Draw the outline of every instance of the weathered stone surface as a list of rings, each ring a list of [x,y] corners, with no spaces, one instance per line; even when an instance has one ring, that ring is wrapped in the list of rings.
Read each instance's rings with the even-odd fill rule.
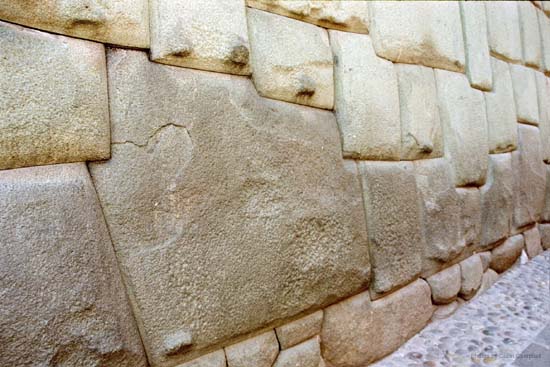
[[[431,303],[430,288],[426,282],[420,279],[381,299],[371,303],[366,292],[345,300],[326,309],[321,338],[323,342],[323,356],[328,365],[336,367],[362,366],[381,358],[393,351],[424,327],[432,315],[434,309]]]
[[[248,9],[248,21],[251,49],[251,63],[254,83],[260,95],[267,97],[321,108],[332,109],[334,105],[333,61],[327,31],[320,27],[285,17],[254,9]]]
[[[416,188],[413,163],[408,162],[358,162],[363,185],[364,193],[365,208],[367,215],[368,234],[373,277],[371,288],[374,297],[378,294],[388,292],[412,281],[420,274],[422,263],[422,254],[425,244],[421,222],[421,211],[419,194]]]
[[[550,249],[550,224],[538,224],[538,227],[541,239],[541,244],[544,250],[546,250]]]
[[[542,8],[545,14],[546,13],[549,17],[550,15],[550,3],[549,3],[546,1],[540,1]]]
[[[396,68],[398,80],[401,122],[401,160],[410,160],[443,157],[443,140],[438,108],[437,93],[433,69],[423,66],[404,64],[396,64]]]
[[[1,354],[0,366],[83,366],[130,367],[147,365],[136,326],[133,319],[103,216],[85,164],[67,164],[17,169],[0,172],[0,223],[2,255],[0,259],[0,331]]]
[[[481,185],[485,182],[488,163],[488,138],[485,102],[481,91],[471,88],[466,77],[462,74],[439,70],[435,70],[439,100],[440,116],[442,122],[445,148],[445,154],[452,165],[456,186]]]
[[[546,74],[550,73],[550,19],[543,14],[539,10],[538,15],[538,20],[540,32],[541,41],[542,63],[543,69]]]
[[[541,145],[539,132],[537,127],[520,124],[518,125],[519,139],[519,150],[512,152],[512,160],[514,183],[514,202],[513,225],[516,229],[535,222],[539,220],[544,206],[546,178],[545,175],[545,166],[542,159],[541,150]]]
[[[445,305],[439,305],[435,307],[435,310],[432,316],[432,321],[434,321],[444,319],[450,317],[459,307],[459,303],[458,301],[454,301],[450,303]]]
[[[472,87],[484,90],[491,90],[493,86],[490,57],[487,34],[487,22],[484,2],[464,2],[459,2],[465,48],[466,73]]]
[[[525,249],[527,254],[530,259],[538,255],[544,251],[541,245],[541,237],[537,226],[532,228],[523,232],[524,239],[525,243]]]
[[[528,1],[517,1],[519,15],[520,27],[520,32],[522,44],[523,58],[523,62],[527,65],[539,68],[541,65],[541,42],[536,7]]]
[[[481,248],[485,249],[490,248],[491,245],[504,238],[509,235],[513,209],[514,185],[514,180],[512,168],[512,158],[511,153],[506,153],[502,154],[494,154],[490,155],[490,159],[488,179],[485,185],[480,188],[481,200],[481,221],[482,235]]]
[[[113,155],[110,161],[91,164],[90,168],[123,270],[130,285],[151,362],[156,365],[171,365],[187,359],[202,349],[316,307],[321,307],[367,286],[369,277],[368,246],[358,177],[344,168],[336,123],[333,113],[258,97],[250,80],[225,74],[209,73],[148,62],[146,53],[116,49],[108,53],[111,114],[113,129]],[[181,354],[166,356],[164,340],[179,331],[191,333],[192,344],[183,348]]]
[[[225,348],[225,352],[227,360],[227,367],[271,367],[276,359],[279,352],[279,347],[276,336],[274,331],[270,330],[270,331]]]
[[[396,74],[392,63],[375,55],[370,36],[336,31],[329,31],[330,40],[335,59],[335,112],[342,136],[344,155],[348,157],[377,160],[399,160],[401,145],[401,128],[399,106],[399,94]]]
[[[176,0],[151,0],[151,59],[157,62],[199,69],[244,75],[250,74],[249,59],[250,48],[248,39],[246,11],[244,0],[204,0],[198,1]]]
[[[521,38],[519,14],[516,2],[499,2],[485,1],[486,10],[489,45],[491,52],[507,60],[518,61],[522,61],[522,55]]]
[[[276,332],[279,343],[282,349],[287,349],[320,333],[323,316],[323,311],[321,310],[309,315],[301,318],[276,328]]]
[[[463,238],[466,245],[475,249],[475,248],[479,247],[481,239],[481,221],[482,223],[481,199],[480,190],[477,188],[457,188],[456,190],[460,198],[461,204],[461,218],[460,223],[462,223],[463,234]]]
[[[147,0],[104,0],[100,1],[80,0],[71,1],[63,0],[42,0],[38,1],[18,0],[0,0],[0,19],[19,24],[48,31],[106,43],[141,48],[149,48],[149,17]]]
[[[484,272],[482,279],[481,285],[477,295],[481,294],[488,289],[497,281],[499,276],[497,272],[496,273],[493,269],[489,269]]]
[[[271,12],[315,24],[325,28],[335,29],[349,32],[364,33],[368,33],[369,22],[367,2],[363,1],[309,1],[261,0],[247,0],[247,5],[254,8]]]
[[[370,30],[376,54],[395,62],[418,64],[455,71],[463,71],[465,62],[464,48],[459,7],[458,2],[431,2],[427,1],[409,2],[395,2],[373,1],[368,3],[371,19]]]
[[[319,367],[321,360],[321,354],[319,337],[318,336],[292,347],[292,348],[281,351],[272,367]]]
[[[214,352],[213,352],[188,362],[178,365],[178,367],[227,367],[226,361],[225,354],[223,350],[219,350]]]
[[[495,58],[491,58],[493,74],[493,91],[484,93],[486,103],[489,145],[490,154],[501,153],[513,151],[517,148],[517,118],[512,80],[508,64]]]
[[[2,94],[0,101],[0,169],[14,168],[28,166],[105,159],[110,155],[110,136],[104,47],[100,44],[53,35],[5,23],[0,21],[0,48],[2,52],[0,59],[0,87]]]
[[[533,69],[520,65],[510,64],[510,68],[513,84],[513,88],[516,105],[517,121],[537,125],[539,122],[539,117],[535,71]]]
[[[550,79],[540,72],[535,72],[537,89],[537,94],[539,114],[539,129],[541,141],[541,152],[543,160],[548,164],[550,161]]]
[[[550,222],[550,165],[545,165],[546,177],[545,193],[545,197],[541,216],[541,220],[546,222]]]
[[[464,260],[460,262],[461,278],[461,286],[459,294],[463,298],[467,300],[473,297],[479,288],[481,284],[483,273],[483,266],[479,257],[479,255],[475,254]]]
[[[511,267],[519,257],[521,253],[524,246],[524,237],[520,234],[508,238],[505,242],[491,251],[491,260],[490,267],[497,272],[501,273]]]
[[[461,202],[453,184],[450,167],[445,158],[419,160],[414,162],[416,183],[421,199],[423,213],[421,217],[425,236],[425,247],[423,253],[423,276],[434,273],[443,267],[445,263],[457,257],[465,247],[465,242],[462,236],[462,227],[460,226]]]
[[[479,256],[483,266],[483,271],[486,272],[490,265],[491,259],[491,252],[489,251],[486,251],[478,253]]]
[[[426,279],[431,289],[432,300],[436,304],[446,304],[455,300],[457,295],[461,288],[461,271],[460,266],[456,264],[450,267],[432,275]]]

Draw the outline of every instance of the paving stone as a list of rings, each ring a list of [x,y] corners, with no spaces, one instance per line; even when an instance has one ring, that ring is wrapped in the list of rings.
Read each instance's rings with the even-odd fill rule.
[[[438,304],[445,304],[453,302],[461,288],[461,271],[459,265],[455,264],[450,267],[432,275],[426,279],[426,280],[430,286],[433,303]]]
[[[274,331],[271,330],[252,338],[247,339],[239,343],[226,347],[225,351],[228,367],[271,367],[279,354],[279,345]]]
[[[541,239],[541,244],[544,250],[546,250],[550,249],[550,224],[538,224],[538,227]]]
[[[418,64],[455,71],[464,71],[465,57],[459,6],[457,2],[394,2],[374,1],[369,3],[369,10],[371,18],[370,32],[377,55],[388,59],[394,62]]]
[[[401,145],[401,128],[399,106],[399,95],[396,72],[392,63],[375,55],[370,36],[336,31],[329,31],[330,40],[335,59],[335,112],[342,136],[344,156],[362,159],[383,160],[399,160]]]
[[[510,70],[514,87],[513,90],[516,103],[517,121],[531,124],[538,125],[539,121],[539,114],[537,96],[537,90],[535,72],[533,69],[520,65],[510,64]]]
[[[398,79],[401,123],[401,160],[410,160],[443,157],[443,139],[438,107],[437,93],[433,69],[424,66],[404,64],[395,64]]]
[[[543,249],[541,245],[541,237],[537,226],[523,232],[524,239],[525,243],[525,249],[527,254],[530,259],[542,253]]]
[[[323,311],[321,310],[314,313],[276,328],[276,333],[281,349],[287,349],[312,337],[320,333],[323,316]]]
[[[0,22],[0,47],[4,53],[0,60],[0,87],[2,94],[0,101],[0,169],[91,160],[108,159],[110,154],[110,131],[108,115],[107,89],[104,47],[99,44],[50,34]]]
[[[476,297],[480,295],[488,289],[497,281],[499,276],[497,272],[496,273],[493,269],[489,269],[484,272],[482,279],[481,285]]]
[[[11,0],[0,0],[0,19],[30,27],[80,38],[89,39],[105,43],[138,48],[149,48],[149,13],[147,0],[103,0],[99,1],[81,0],[43,0],[39,1]],[[80,86],[86,83],[79,83]],[[82,57],[83,61],[87,57]]]
[[[550,73],[550,51],[549,53],[550,47],[550,19],[541,12],[537,11],[539,27],[540,31],[541,42],[542,62],[543,69],[546,74]]]
[[[543,159],[548,165],[550,162],[550,79],[540,72],[535,72],[537,89],[537,94],[539,114],[539,129],[541,141],[541,146]]]
[[[0,366],[72,366],[145,367],[147,363],[138,332],[128,302],[103,215],[85,164],[81,163],[14,169],[0,172],[0,223],[2,255],[0,259],[0,309],[1,349]]]
[[[321,360],[320,338],[318,336],[280,352],[278,357],[272,367],[319,367]]]
[[[474,249],[479,247],[481,239],[481,226],[482,220],[481,199],[480,190],[477,188],[457,188],[456,191],[460,198],[461,206],[461,220],[463,233],[462,237],[466,245]]]
[[[466,77],[462,74],[439,70],[435,70],[439,100],[440,116],[442,122],[445,148],[445,155],[452,165],[456,186],[482,185],[485,181],[488,163],[488,138],[485,104],[482,91],[471,88]]]
[[[249,8],[247,14],[251,48],[251,63],[254,83],[259,94],[266,97],[322,108],[333,109],[334,102],[333,60],[327,32],[325,29],[303,22],[259,10]]]
[[[541,50],[541,43],[537,13],[538,11],[534,5],[529,2],[524,2],[520,1],[517,2],[520,22],[520,30],[522,45],[523,57],[523,61],[526,65],[538,68],[541,66],[542,57]]]
[[[200,357],[189,362],[184,363],[177,366],[178,367],[227,367],[226,361],[225,354],[223,350],[219,350],[214,352],[213,352]]]
[[[175,0],[150,0],[151,14],[151,59],[156,62],[198,69],[243,75],[250,75],[249,58],[250,48],[248,38],[245,0],[205,0],[197,1]]]
[[[463,298],[467,300],[473,297],[481,285],[482,278],[483,274],[483,266],[478,254],[476,254],[460,262],[461,278],[461,286],[459,294]]]
[[[521,254],[522,250],[524,246],[524,237],[520,234],[508,238],[504,243],[495,248],[491,252],[491,260],[490,267],[497,272],[501,273],[508,269],[514,264]]]
[[[493,53],[506,60],[518,61],[522,61],[522,53],[521,38],[520,23],[518,7],[516,2],[493,2],[485,1],[487,20],[488,36],[490,49]]]

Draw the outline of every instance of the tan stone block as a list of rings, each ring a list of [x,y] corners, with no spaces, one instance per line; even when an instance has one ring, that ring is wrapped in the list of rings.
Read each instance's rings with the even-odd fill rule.
[[[454,301],[450,303],[445,305],[440,305],[436,306],[431,321],[435,321],[447,318],[451,316],[459,307],[459,305],[458,301]]]
[[[467,300],[473,297],[481,285],[483,274],[483,266],[480,258],[478,254],[475,254],[460,262],[461,278],[461,286],[459,294],[463,298]]]
[[[503,272],[512,266],[520,256],[524,245],[524,239],[521,234],[510,237],[502,244],[491,251],[491,260],[490,267],[499,273]]]
[[[499,276],[493,269],[488,269],[488,270],[484,272],[482,279],[481,285],[477,295],[479,295],[486,291],[488,289],[498,280]]]
[[[323,316],[323,311],[321,310],[276,328],[276,333],[281,349],[287,349],[312,337],[320,333]]]
[[[540,234],[541,240],[541,244],[544,250],[546,250],[550,249],[550,224],[545,223],[545,224],[540,223],[542,224],[538,224],[538,229]]]
[[[225,348],[225,352],[227,360],[227,367],[271,367],[279,354],[279,346],[275,332],[271,330],[255,337],[251,338]]]
[[[478,254],[480,257],[483,267],[483,271],[486,272],[490,265],[491,259],[491,252],[489,251],[482,251],[484,252],[479,252]]]
[[[540,72],[535,72],[537,89],[537,94],[539,114],[539,129],[541,141],[541,152],[544,161],[548,164],[550,163],[550,79]]]
[[[178,367],[226,367],[226,360],[225,355],[223,350],[219,350],[214,352],[213,352],[200,357],[189,362],[184,363],[177,366]]]
[[[535,125],[539,125],[539,114],[537,96],[537,90],[535,73],[537,72],[532,69],[521,65],[510,64],[510,70],[512,78],[514,95],[516,104],[517,121]]]
[[[480,190],[477,188],[470,188],[457,188],[456,190],[460,198],[461,204],[461,218],[460,223],[462,224],[463,236],[464,241],[467,246],[475,249],[479,247],[481,239],[482,221],[481,199]]]
[[[525,250],[529,258],[530,259],[542,253],[543,249],[541,245],[541,237],[537,226],[523,232],[523,235],[525,243]]]
[[[432,275],[426,279],[431,289],[432,300],[436,304],[445,304],[453,302],[456,299],[457,295],[461,288],[461,270],[459,265],[456,264],[450,267]]]
[[[282,350],[273,365],[273,367],[319,367],[322,361],[321,354],[320,341],[318,336],[315,337],[290,348],[285,350]]]
[[[491,52],[506,60],[518,61],[522,61],[522,53],[520,23],[518,7],[516,2],[485,1],[486,10],[489,45]]]

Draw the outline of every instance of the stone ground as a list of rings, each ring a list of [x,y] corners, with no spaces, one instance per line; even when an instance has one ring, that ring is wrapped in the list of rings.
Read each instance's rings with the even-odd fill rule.
[[[427,367],[446,366],[493,366],[528,367],[550,366],[550,251],[547,251],[527,263],[513,268],[503,274],[491,288],[464,305],[451,317],[433,322],[394,353],[371,366],[384,367],[423,366]]]

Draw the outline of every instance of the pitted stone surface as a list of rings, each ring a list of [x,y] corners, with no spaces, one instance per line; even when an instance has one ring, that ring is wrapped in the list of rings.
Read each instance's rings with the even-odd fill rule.
[[[541,153],[544,161],[548,164],[550,164],[550,79],[540,72],[535,72],[537,89],[537,94],[539,114],[539,129],[541,141]]]
[[[276,332],[279,343],[282,349],[287,349],[312,337],[320,333],[323,316],[323,311],[321,310],[312,314],[288,323],[276,328]]]
[[[401,147],[401,128],[399,106],[399,95],[396,72],[392,63],[375,55],[370,36],[336,31],[329,31],[331,44],[335,59],[335,112],[342,136],[344,156],[363,159],[380,160],[399,160]]]
[[[435,304],[446,304],[454,301],[461,288],[461,270],[459,265],[456,264],[435,274],[427,278],[426,280],[430,286],[431,290],[432,299]]]
[[[275,332],[271,330],[265,333],[252,338],[247,339],[239,343],[226,347],[225,351],[228,367],[271,367],[278,355],[279,351],[279,346]]]
[[[487,22],[489,45],[491,52],[506,60],[518,61],[522,61],[522,50],[520,24],[518,7],[516,2],[499,2],[485,1]]]
[[[538,14],[538,20],[540,32],[541,41],[541,45],[542,59],[543,69],[546,74],[550,73],[550,19],[539,11]]]
[[[431,2],[427,1],[409,2],[395,2],[373,1],[368,3],[371,19],[370,32],[377,55],[395,62],[418,64],[455,71],[464,71],[465,58],[459,6],[458,2]]]
[[[544,251],[541,245],[541,237],[537,226],[532,228],[523,232],[523,235],[525,243],[525,249],[527,254],[530,259],[538,255]]]
[[[461,287],[459,293],[461,297],[465,299],[469,299],[474,296],[476,292],[479,288],[481,284],[483,273],[483,266],[480,259],[478,254],[475,254],[470,257],[460,262],[461,278]]]
[[[538,68],[541,66],[541,42],[536,7],[528,1],[522,2],[522,1],[517,2],[520,22],[520,30],[522,45],[523,57],[523,61],[526,65]]]
[[[2,255],[0,259],[0,345],[0,366],[71,366],[146,367],[147,363],[140,339],[128,302],[99,202],[85,165],[80,163],[16,169],[0,171],[0,226]]]
[[[333,109],[334,102],[333,60],[327,32],[325,29],[293,19],[259,10],[249,8],[247,14],[251,48],[251,63],[254,83],[260,95],[271,98],[327,109]]]
[[[480,246],[481,236],[482,213],[481,206],[481,197],[479,188],[457,188],[456,190],[460,198],[461,206],[461,218],[460,223],[462,223],[463,237],[466,245],[470,248],[476,249]]]
[[[541,244],[544,250],[546,250],[550,249],[550,224],[546,223],[544,224],[539,224],[538,227],[541,239]]]
[[[538,125],[539,121],[539,114],[537,96],[537,90],[535,72],[533,69],[520,65],[510,64],[510,68],[513,84],[513,88],[516,105],[517,121],[531,124]]]
[[[2,52],[0,59],[0,87],[2,94],[0,101],[0,169],[14,168],[27,166],[107,159],[110,154],[110,136],[104,47],[99,44],[50,34],[0,22],[0,48]]]
[[[63,0],[42,0],[38,1],[18,0],[0,0],[0,19],[30,27],[80,38],[88,39],[111,44],[140,48],[149,48],[149,12],[147,0],[75,0],[71,1]]]
[[[319,336],[318,336],[285,350],[282,350],[272,367],[319,367],[321,362],[321,353]]]
[[[519,258],[524,247],[524,237],[520,234],[518,235],[512,236],[506,239],[504,243],[498,246],[491,251],[491,260],[490,267],[496,271],[501,273],[510,268],[516,261]]]
[[[250,75],[249,60],[250,48],[248,38],[245,4],[244,0],[204,0],[198,1],[176,0],[151,0],[151,59],[157,62],[186,67],[242,75]]]
[[[225,354],[223,350],[219,350],[214,352],[213,352],[200,357],[189,362],[184,363],[177,366],[178,367],[227,367],[226,361]]]
[[[127,50],[110,50],[108,55],[111,111],[114,141],[112,159],[107,162],[90,164],[90,169],[103,207],[120,263],[130,286],[137,317],[142,326],[142,335],[152,363],[158,366],[169,366],[185,360],[202,349],[311,309],[324,306],[368,286],[370,270],[364,212],[359,181],[355,174],[344,169],[336,121],[330,112],[258,97],[249,79],[168,66],[149,62],[145,53]],[[177,330],[191,333],[192,344],[179,354],[166,356],[163,341]]]

